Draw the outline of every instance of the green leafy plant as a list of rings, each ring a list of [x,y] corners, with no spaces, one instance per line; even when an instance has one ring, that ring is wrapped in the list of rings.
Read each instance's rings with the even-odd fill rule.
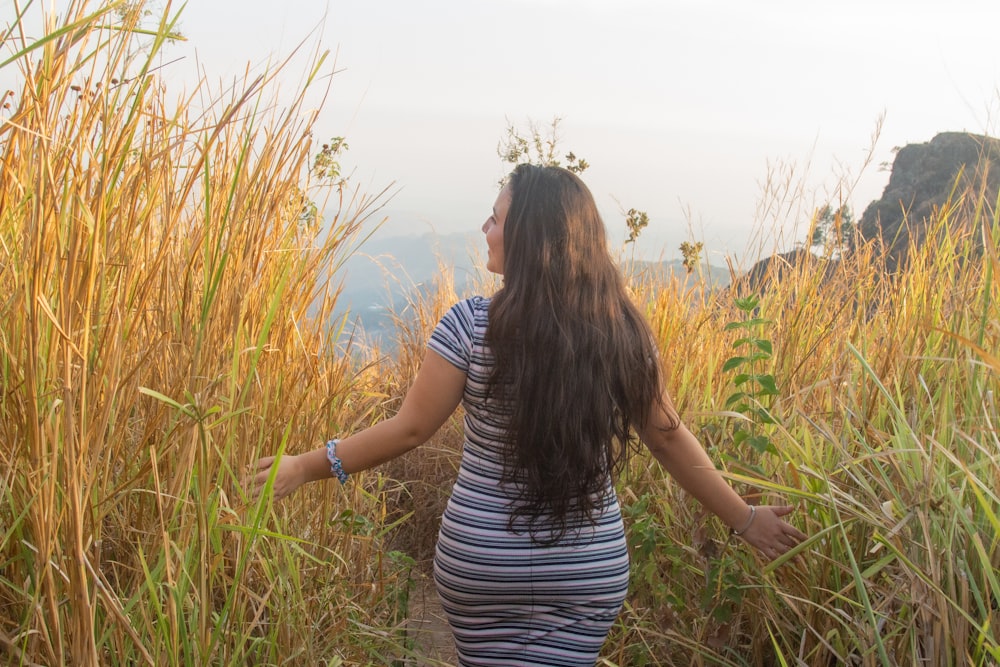
[[[770,409],[773,399],[778,393],[775,377],[765,369],[773,355],[773,346],[771,341],[762,335],[763,328],[772,322],[758,316],[759,297],[752,295],[735,299],[735,305],[743,315],[742,319],[725,324],[724,331],[739,331],[744,334],[731,345],[740,353],[727,359],[723,366],[723,372],[737,372],[733,378],[734,392],[728,396],[725,402],[725,407],[744,416],[746,421],[737,425],[733,435],[734,445],[738,448],[745,444],[759,453],[776,452],[765,427],[777,424]]]

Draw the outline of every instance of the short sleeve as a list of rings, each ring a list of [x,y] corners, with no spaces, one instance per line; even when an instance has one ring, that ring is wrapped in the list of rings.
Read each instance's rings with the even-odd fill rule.
[[[456,304],[446,313],[435,327],[427,347],[434,351],[460,370],[467,373],[471,363],[473,343],[473,332],[475,320],[474,305],[474,299],[469,299]]]

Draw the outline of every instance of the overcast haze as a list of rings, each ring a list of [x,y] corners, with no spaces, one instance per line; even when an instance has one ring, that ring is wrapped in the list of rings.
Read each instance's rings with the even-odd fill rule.
[[[396,182],[387,231],[457,231],[477,228],[490,209],[503,168],[495,150],[507,124],[562,117],[562,144],[593,164],[585,174],[612,232],[623,229],[618,206],[644,208],[652,218],[648,244],[665,243],[668,258],[687,235],[686,220],[712,253],[742,253],[757,212],[770,166],[796,167],[794,181],[807,175],[804,208],[836,197],[841,178],[857,183],[847,200],[858,214],[884,188],[889,174],[878,165],[893,160],[892,147],[927,141],[943,130],[995,134],[1000,102],[1000,49],[996,49],[1000,4],[997,0],[819,2],[771,0],[748,2],[545,0],[331,0],[190,0],[179,25],[188,42],[169,47],[164,59],[185,58],[169,66],[168,77],[188,77],[198,64],[210,82],[231,79],[250,63],[258,69],[289,54],[301,42],[333,51],[339,71],[316,129],[319,136],[346,136],[350,149],[343,161],[368,192]],[[884,124],[870,166],[862,172],[871,137],[884,113]],[[306,66],[303,57],[288,70],[288,95]],[[777,216],[786,227],[802,215]]]

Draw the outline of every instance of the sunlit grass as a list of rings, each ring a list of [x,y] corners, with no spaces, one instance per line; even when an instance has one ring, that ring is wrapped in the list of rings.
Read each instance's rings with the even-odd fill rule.
[[[40,40],[23,42],[16,23],[4,40],[3,72],[20,82],[0,116],[0,383],[0,654],[14,664],[390,664],[410,651],[403,632],[412,568],[426,566],[462,444],[459,415],[424,447],[344,487],[317,484],[278,504],[257,503],[242,490],[249,464],[263,454],[311,449],[332,435],[349,433],[395,410],[421,361],[432,326],[458,298],[447,266],[433,289],[415,294],[398,315],[394,356],[354,346],[334,317],[337,281],[324,282],[376,222],[369,217],[381,200],[318,177],[312,166],[318,147],[299,95],[277,105],[272,71],[221,93],[203,87],[175,101],[153,69],[174,30],[175,14],[141,27],[125,5],[102,8],[79,3]],[[997,192],[957,191],[911,250],[906,268],[886,274],[883,249],[872,243],[786,268],[762,290],[740,283],[712,292],[635,276],[630,287],[652,322],[671,390],[683,415],[740,491],[797,505],[794,521],[812,536],[791,560],[770,566],[759,560],[674,486],[646,455],[637,458],[620,486],[633,556],[633,592],[604,653],[612,664],[992,664],[1000,660],[997,631],[1000,444],[996,431],[1000,336]],[[776,423],[758,423],[727,406],[735,377],[723,368],[740,334],[725,327],[743,316],[734,297],[759,292],[760,335],[774,344],[765,368],[780,389],[766,406]],[[737,424],[749,425],[771,442],[767,452],[733,444]],[[318,53],[305,83],[314,88],[326,63]],[[789,194],[779,208],[792,211],[798,189],[770,185]],[[497,286],[484,278],[476,290],[488,294]]]
[[[314,447],[325,438],[381,415],[382,387],[375,374],[340,347],[339,330],[326,326],[337,296],[318,280],[350,250],[377,198],[318,182],[311,170],[316,148],[301,95],[276,108],[271,71],[220,94],[201,87],[197,113],[187,100],[173,101],[150,65],[167,46],[177,16],[168,10],[158,25],[139,26],[140,14],[121,4],[96,7],[78,3],[36,43],[18,42],[16,25],[4,47],[18,43],[3,67],[20,82],[0,125],[0,217],[2,302],[0,448],[0,652],[24,664],[205,664],[374,662],[397,644],[389,628],[401,620],[397,586],[405,589],[406,566],[382,548],[386,529],[376,511],[385,494],[376,484],[310,490],[274,509],[244,496],[243,485],[250,463],[263,454]],[[307,85],[313,85],[324,66],[324,54],[317,54]],[[335,211],[325,220],[316,210]]]

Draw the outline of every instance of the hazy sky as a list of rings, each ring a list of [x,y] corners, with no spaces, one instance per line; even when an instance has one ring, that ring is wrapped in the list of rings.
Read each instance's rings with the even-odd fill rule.
[[[1000,108],[1000,49],[996,47],[1000,12],[999,0],[756,0],[328,0],[189,0],[179,25],[188,42],[171,47],[165,58],[185,56],[169,68],[179,76],[200,67],[210,83],[230,79],[250,64],[259,69],[288,55],[299,43],[331,49],[338,71],[316,129],[320,136],[345,135],[351,148],[343,161],[369,192],[395,182],[400,190],[387,207],[391,218],[387,229],[446,232],[476,228],[489,212],[503,168],[495,150],[507,124],[561,117],[562,144],[593,164],[584,175],[614,233],[624,228],[618,208],[644,208],[652,217],[648,244],[665,243],[668,257],[691,231],[714,253],[742,253],[754,224],[786,228],[785,246],[796,236],[789,226],[807,215],[810,207],[843,196],[858,213],[883,190],[889,174],[878,166],[893,159],[893,147],[930,140],[937,132],[961,130],[996,135]],[[803,211],[760,213],[769,174],[772,182],[803,187],[795,202]],[[288,71],[288,95],[307,64],[301,58]],[[862,168],[882,115],[885,120],[869,166]],[[855,187],[849,192],[837,190],[844,178]]]

